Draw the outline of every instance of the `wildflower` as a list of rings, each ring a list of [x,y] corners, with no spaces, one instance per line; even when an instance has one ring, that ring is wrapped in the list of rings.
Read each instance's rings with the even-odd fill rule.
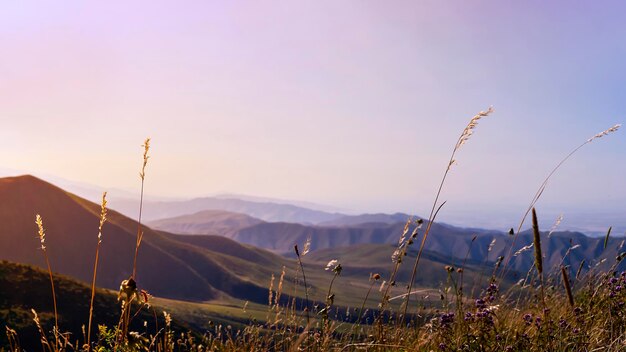
[[[486,302],[482,299],[480,298],[475,301],[475,305],[477,309],[482,309],[486,308]]]
[[[528,326],[532,324],[533,318],[531,314],[527,313],[523,316],[523,319],[526,325]]]
[[[131,276],[129,279],[121,281],[120,290],[118,294],[118,302],[122,301],[125,302],[129,302],[133,300],[137,294],[137,286],[135,281]]]
[[[331,271],[337,275],[340,275],[342,270],[342,267],[340,263],[339,264],[337,260],[332,260],[327,263],[325,270],[327,271]]]
[[[440,325],[442,328],[446,328],[450,326],[454,321],[455,314],[452,312],[448,312],[450,313],[445,313],[441,315],[439,321]]]

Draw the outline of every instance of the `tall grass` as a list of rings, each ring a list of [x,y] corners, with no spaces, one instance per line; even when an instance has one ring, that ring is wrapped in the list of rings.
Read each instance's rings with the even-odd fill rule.
[[[142,223],[143,201],[144,195],[145,171],[149,158],[148,154],[150,146],[150,138],[147,138],[142,146],[144,148],[143,159],[141,170],[139,174],[141,181],[140,199],[138,221],[138,226],[135,251],[133,261],[132,278],[136,281],[137,259],[139,250],[143,237]]]
[[[445,202],[438,201],[458,151],[468,140],[480,120],[492,112],[491,108],[473,117],[456,142],[435,196],[405,293],[393,298],[405,298],[400,307],[393,307],[389,296],[396,286],[400,267],[411,246],[418,240],[423,220],[408,219],[393,255],[389,281],[383,281],[380,288],[382,299],[377,309],[367,308],[371,293],[382,276],[373,273],[359,309],[351,316],[349,307],[335,306],[335,285],[344,267],[335,260],[330,261],[325,269],[333,274],[328,280],[328,288],[310,291],[306,279],[302,257],[309,251],[309,240],[302,251],[294,245],[298,268],[302,273],[306,304],[297,310],[296,297],[286,303],[281,299],[288,272],[283,268],[275,291],[273,274],[269,286],[266,321],[254,321],[239,327],[215,325],[203,335],[188,332],[175,334],[172,328],[172,316],[164,312],[165,326],[151,335],[130,330],[130,322],[146,304],[141,305],[131,318],[131,305],[140,296],[136,280],[138,255],[143,237],[142,223],[143,193],[150,139],[145,140],[141,173],[141,190],[137,237],[133,260],[132,276],[122,282],[118,299],[121,305],[120,321],[117,327],[99,326],[96,342],[91,341],[96,280],[103,226],[107,219],[106,192],[102,199],[92,283],[88,325],[85,344],[71,344],[59,331],[54,281],[46,250],[45,233],[41,217],[37,214],[36,221],[52,289],[55,324],[54,329],[55,345],[51,344],[36,312],[34,320],[40,335],[44,351],[194,351],[492,351],[561,351],[626,350],[626,272],[617,273],[617,267],[625,257],[626,253],[619,254],[608,271],[602,272],[597,265],[583,273],[581,264],[573,279],[568,276],[569,268],[563,265],[566,254],[557,270],[551,272],[544,267],[541,237],[535,206],[550,178],[559,167],[581,147],[618,129],[617,125],[592,137],[562,160],[541,185],[514,236],[518,234],[528,213],[532,213],[532,224],[535,276],[531,267],[525,280],[516,285],[497,279],[498,271],[503,275],[507,265],[500,268],[504,258],[500,257],[491,270],[485,261],[474,284],[481,288],[477,295],[464,293],[467,253],[460,267],[446,266],[447,280],[439,290],[440,301],[423,301],[418,315],[410,317],[412,325],[404,324],[418,271],[418,266],[433,224]],[[10,351],[20,351],[18,332],[7,328]],[[309,299],[317,293],[325,295],[311,308]],[[491,277],[483,288],[483,275],[491,272]],[[609,243],[607,234],[603,248]],[[491,242],[489,252],[496,242]],[[518,252],[530,250],[530,246]]]
[[[553,175],[560,169],[565,162],[566,162],[583,147],[597,139],[601,138],[617,131],[621,126],[621,124],[617,124],[609,128],[592,136],[569,152],[565,157],[558,162],[554,168],[550,171],[537,190],[521,219],[516,231],[515,230],[513,240],[511,243],[502,272],[502,276],[503,278],[506,274],[508,266],[513,257],[511,255],[513,252],[516,239],[523,226],[528,215],[535,206],[541,197]]]
[[[38,236],[40,240],[40,248],[42,251],[44,257],[48,272],[52,294],[54,313],[54,320],[55,322],[53,334],[55,338],[55,350],[59,349],[59,332],[57,304],[54,281],[53,279],[51,266],[47,252],[47,249],[45,241],[45,230],[43,226],[43,221],[40,215],[37,213],[35,222],[37,226],[38,230]]]
[[[97,242],[95,256],[93,274],[91,289],[91,297],[89,311],[88,326],[88,330],[86,339],[87,349],[91,351],[91,337],[92,329],[93,309],[95,297],[96,285],[97,272],[99,260],[99,252],[102,241],[102,230],[105,223],[107,219],[107,202],[106,198],[107,192],[104,192],[102,197],[101,206],[100,220],[98,230]]]
[[[143,210],[144,189],[146,172],[145,172],[149,157],[148,153],[150,148],[150,138],[147,138],[142,146],[144,150],[141,169],[139,174],[141,182],[140,195],[139,212],[137,224],[137,230],[136,243],[133,260],[132,275],[129,279],[123,280],[120,286],[120,292],[118,298],[122,305],[122,311],[118,328],[117,345],[123,345],[127,342],[131,320],[132,304],[138,296],[137,277],[137,260],[140,246],[143,240],[142,216]],[[141,305],[139,309],[143,307]]]
[[[488,116],[493,112],[493,108],[489,107],[486,111],[482,111],[474,116],[463,130],[461,134],[458,138],[455,144],[436,193],[428,220],[426,229],[423,236],[413,268],[407,291],[406,301],[404,305],[401,321],[405,318],[409,305],[412,290],[416,276],[419,263],[422,254],[429,234],[436,217],[439,211],[444,204],[439,204],[439,199],[448,175],[451,169],[456,162],[455,156],[462,146],[465,145],[473,134],[478,123],[481,119]]]

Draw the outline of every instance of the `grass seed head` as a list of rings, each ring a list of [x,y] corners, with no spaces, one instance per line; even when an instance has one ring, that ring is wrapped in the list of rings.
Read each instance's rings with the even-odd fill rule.
[[[45,251],[46,250],[45,241],[45,232],[41,216],[37,213],[35,223],[37,224],[38,230],[38,236],[40,240],[41,246],[40,248]]]
[[[540,233],[538,224],[537,215],[534,207],[532,210],[532,219],[533,237],[535,252],[535,264],[538,271],[541,275],[543,272],[543,262],[542,257],[541,244]]]
[[[617,131],[621,126],[621,124],[617,124],[612,127],[595,135],[587,140],[587,142],[591,142],[596,139],[599,138],[600,138],[609,134]]]

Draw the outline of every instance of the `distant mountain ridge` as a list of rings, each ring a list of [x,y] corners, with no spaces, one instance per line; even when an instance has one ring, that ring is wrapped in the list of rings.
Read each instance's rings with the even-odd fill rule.
[[[330,220],[324,225],[307,225],[283,222],[266,222],[246,215],[216,211],[207,211],[178,218],[178,225],[194,232],[200,229],[214,236],[195,234],[183,236],[144,227],[145,238],[140,251],[138,273],[141,286],[162,297],[200,301],[214,299],[224,295],[259,302],[267,299],[267,278],[281,271],[283,266],[293,266],[295,261],[289,259],[295,244],[302,245],[310,236],[312,255],[317,251],[331,255],[336,248],[358,248],[363,245],[380,245],[389,252],[382,254],[390,258],[393,247],[397,245],[405,223],[405,214],[356,216],[343,216]],[[85,281],[91,278],[91,265],[96,242],[99,206],[32,176],[0,178],[0,259],[43,266],[34,220],[35,213],[41,213],[48,236],[48,249],[54,270]],[[434,223],[425,248],[433,258],[448,258],[451,263],[466,256],[474,263],[494,263],[499,256],[507,256],[513,238],[500,231],[461,228],[439,223]],[[561,264],[578,266],[584,259],[588,265],[595,265],[606,257],[605,265],[612,265],[616,256],[626,250],[623,246],[624,237],[609,237],[605,250],[603,238],[591,238],[577,232],[556,232],[549,236],[545,232],[542,237],[546,267],[555,267]],[[112,210],[103,232],[102,260],[97,285],[114,289],[130,274],[137,227],[136,222]],[[532,251],[526,251],[513,259],[511,268],[519,272],[527,271],[533,263]],[[532,237],[527,231],[519,235],[513,252],[531,243]],[[433,263],[446,263],[439,259]]]
[[[224,231],[211,226],[211,222],[202,222],[191,225],[183,222],[198,220],[197,216],[164,219],[149,224],[157,228],[187,234],[212,234],[224,236],[239,242],[270,250],[282,255],[293,256],[293,245],[305,243],[310,237],[312,252],[337,248],[349,248],[362,245],[397,245],[409,215],[398,213],[396,214],[367,214],[356,216],[346,216],[315,225],[309,225],[281,222],[251,222],[245,225]],[[426,245],[426,250],[451,259],[464,258],[467,254],[469,260],[495,262],[499,256],[507,256],[513,237],[501,231],[457,227],[443,223],[434,223]],[[603,238],[590,237],[578,232],[556,231],[549,236],[544,232],[543,241],[544,253],[546,257],[546,267],[563,264],[578,265],[584,260],[588,265],[601,256],[614,259],[621,251],[626,251],[623,245],[623,237],[610,237],[605,251]],[[533,251],[527,251],[511,259],[511,267],[518,271],[528,270],[533,264]],[[527,231],[519,234],[512,254],[533,242],[531,234]],[[220,216],[240,216],[242,214],[224,213]],[[569,248],[577,246],[563,259]],[[213,212],[215,216],[221,213]]]
[[[416,219],[420,217],[410,215],[403,213],[385,214],[387,213],[377,213],[373,214],[345,215],[335,219],[318,223],[317,225],[322,226],[334,227],[341,226],[349,226],[369,224],[394,224],[400,222],[405,222],[411,218]]]
[[[221,235],[227,237],[246,227],[252,226],[265,222],[261,220],[244,214],[219,210],[205,210],[196,213],[165,219],[148,222],[149,227],[173,233],[182,234],[192,234]]]
[[[150,221],[192,214],[207,210],[218,210],[239,213],[270,222],[286,222],[308,224],[314,224],[327,221],[331,221],[346,216],[343,214],[314,210],[290,204],[252,201],[232,198],[212,197],[207,197],[181,201],[150,201],[144,202],[145,220]],[[110,207],[128,216],[135,217],[138,212],[138,203],[133,200],[116,200]]]

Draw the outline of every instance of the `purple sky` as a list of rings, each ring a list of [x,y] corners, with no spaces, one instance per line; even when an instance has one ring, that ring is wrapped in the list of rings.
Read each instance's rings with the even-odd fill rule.
[[[626,3],[619,1],[588,2],[566,1],[493,1],[338,1],[160,2],[9,1],[0,5],[0,167],[49,174],[108,187],[136,188],[142,140],[151,135],[154,146],[146,180],[148,193],[171,196],[195,196],[227,192],[313,201],[355,211],[399,211],[426,214],[456,137],[474,113],[493,105],[497,112],[483,122],[461,153],[444,193],[449,219],[490,219],[520,214],[549,170],[569,150],[596,133],[626,119]],[[586,147],[554,177],[540,204],[549,214],[599,211],[626,218],[626,135],[621,131]]]

